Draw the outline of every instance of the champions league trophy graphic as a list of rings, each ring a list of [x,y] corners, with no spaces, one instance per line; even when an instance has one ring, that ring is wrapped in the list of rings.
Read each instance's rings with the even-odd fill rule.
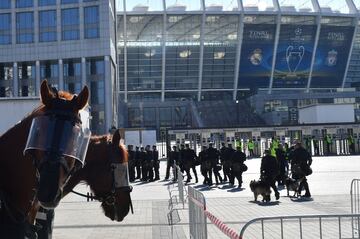
[[[304,46],[299,46],[296,48],[293,46],[291,45],[287,47],[286,52],[286,60],[288,67],[290,76],[296,76],[296,72],[302,61],[304,56],[305,50]]]
[[[288,77],[289,76],[297,77],[296,76],[296,72],[302,61],[305,53],[305,47],[301,44],[304,40],[301,36],[302,32],[302,28],[296,28],[295,31],[295,37],[291,39],[293,43],[296,43],[293,45],[289,45],[286,50],[286,60],[289,71]]]

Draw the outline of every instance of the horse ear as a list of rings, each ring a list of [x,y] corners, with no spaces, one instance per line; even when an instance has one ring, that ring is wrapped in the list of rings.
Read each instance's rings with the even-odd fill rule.
[[[89,96],[89,90],[87,86],[85,86],[76,99],[76,106],[78,110],[81,110],[82,109],[87,105]]]
[[[119,130],[116,130],[113,135],[112,138],[112,142],[113,146],[118,147],[120,144],[121,137],[120,132]]]
[[[45,106],[49,106],[50,103],[54,96],[53,95],[49,88],[47,81],[48,80],[43,80],[45,81],[42,81],[40,89],[41,100],[42,102]]]

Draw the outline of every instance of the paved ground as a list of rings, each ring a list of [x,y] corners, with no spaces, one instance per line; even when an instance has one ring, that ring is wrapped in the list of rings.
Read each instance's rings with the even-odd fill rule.
[[[246,222],[257,217],[286,215],[350,213],[350,199],[349,195],[351,179],[360,177],[360,156],[343,156],[341,157],[327,157],[315,158],[312,166],[314,173],[308,178],[313,197],[310,201],[296,200],[286,197],[286,190],[282,190],[279,202],[275,202],[265,205],[254,203],[252,194],[248,186],[250,181],[259,177],[260,159],[251,159],[246,162],[249,169],[243,176],[243,189],[230,188],[225,185],[210,188],[199,185],[191,184],[203,193],[207,199],[208,210],[238,232]],[[134,183],[134,191],[132,195],[134,206],[134,215],[129,214],[121,223],[113,222],[104,216],[98,202],[86,202],[81,198],[75,195],[68,195],[56,210],[54,235],[54,239],[79,238],[102,238],[134,238],[138,239],[165,238],[189,238],[188,212],[186,204],[184,210],[179,210],[181,221],[172,228],[168,226],[166,217],[169,195],[167,189],[168,181],[160,181],[146,184],[138,182]],[[208,222],[208,231],[209,238],[227,238],[214,226]],[[308,236],[303,238],[317,238],[316,233],[309,229],[315,223],[309,222],[303,226],[308,228],[313,236]],[[329,231],[325,238],[330,238],[336,235],[337,231]],[[161,165],[162,170],[161,175],[164,179],[165,161]],[[82,185],[77,188],[81,191],[87,192],[86,186]],[[273,232],[271,238],[279,238]],[[297,234],[287,238],[298,238]],[[251,234],[248,238],[258,238]]]

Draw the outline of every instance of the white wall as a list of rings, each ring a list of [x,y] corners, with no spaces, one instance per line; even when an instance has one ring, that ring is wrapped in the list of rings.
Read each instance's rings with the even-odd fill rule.
[[[40,105],[40,102],[38,98],[22,99],[18,99],[13,98],[9,99],[1,99],[0,102],[0,110],[1,114],[0,127],[0,135],[4,133],[27,115],[33,111],[36,107]]]
[[[299,109],[299,124],[320,123],[337,123],[354,122],[355,118],[354,105],[352,104],[320,104],[322,105],[317,105],[305,107]]]

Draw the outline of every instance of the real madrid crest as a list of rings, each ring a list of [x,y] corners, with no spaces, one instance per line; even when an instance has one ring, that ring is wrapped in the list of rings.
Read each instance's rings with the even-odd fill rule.
[[[262,50],[258,48],[254,50],[251,54],[249,58],[251,63],[256,66],[261,64],[263,56],[262,55]]]
[[[336,52],[333,48],[332,50],[328,52],[328,55],[326,59],[326,65],[329,66],[335,66],[337,62],[337,53],[338,55],[337,50]]]

